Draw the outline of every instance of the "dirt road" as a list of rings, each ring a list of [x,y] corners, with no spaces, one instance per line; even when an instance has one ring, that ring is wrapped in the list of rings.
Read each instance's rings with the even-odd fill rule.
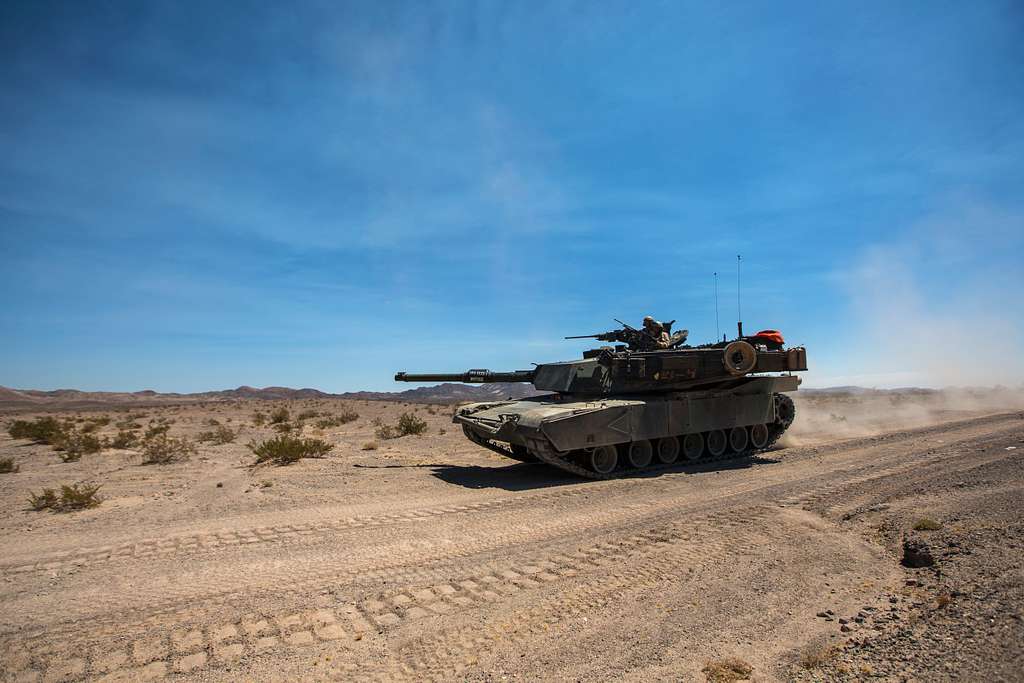
[[[681,467],[652,476],[602,482],[578,481],[542,466],[507,463],[443,430],[447,417],[430,414],[432,436],[401,438],[374,451],[358,450],[373,428],[367,426],[327,434],[339,447],[332,456],[283,468],[254,468],[242,443],[208,448],[190,462],[159,468],[139,466],[130,453],[85,456],[80,463],[61,463],[44,447],[0,439],[0,454],[16,456],[21,471],[0,477],[6,519],[0,522],[0,650],[4,680],[146,680],[168,676],[205,680],[504,680],[700,680],[882,677],[971,678],[983,666],[990,677],[1014,679],[1024,650],[1020,603],[1012,598],[956,657],[916,664],[895,646],[873,658],[856,655],[853,649],[929,624],[943,570],[958,560],[940,558],[936,568],[910,570],[900,565],[902,539],[920,518],[937,519],[947,542],[982,529],[1004,529],[1011,547],[1024,548],[1017,518],[1024,495],[1024,413],[1013,412],[861,438],[787,448],[761,458],[711,466]],[[104,482],[105,503],[97,508],[65,515],[25,510],[26,492],[74,478]],[[1024,585],[1021,565],[1009,551],[997,573],[1014,587]],[[181,413],[179,427],[199,421]]]

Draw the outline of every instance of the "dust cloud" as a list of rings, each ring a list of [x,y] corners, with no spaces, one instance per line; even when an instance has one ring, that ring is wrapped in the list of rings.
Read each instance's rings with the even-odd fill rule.
[[[801,390],[792,395],[796,403],[797,418],[780,443],[782,447],[804,445],[873,435],[899,430],[921,427],[988,414],[1024,409],[1024,390],[999,387],[967,389],[955,388],[940,390],[915,389],[899,390]]]
[[[1024,216],[975,203],[964,202],[893,237],[861,249],[834,277],[845,300],[844,323],[823,349],[809,349],[812,365],[808,384],[818,387],[843,387],[839,390],[821,391],[803,389],[794,394],[799,414],[788,435],[790,444],[863,436],[991,413],[1024,409],[1024,321],[1018,295],[1024,288],[1024,272],[1018,256],[1024,252]],[[812,367],[817,355],[820,369]]]

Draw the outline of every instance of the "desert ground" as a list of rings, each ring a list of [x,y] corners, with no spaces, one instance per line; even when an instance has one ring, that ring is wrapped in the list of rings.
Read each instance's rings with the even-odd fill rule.
[[[542,465],[511,462],[468,442],[450,421],[451,407],[376,401],[241,401],[0,413],[0,424],[49,416],[111,443],[121,431],[162,431],[196,445],[188,459],[145,466],[142,447],[104,448],[67,463],[53,447],[0,433],[0,455],[14,471],[0,475],[0,678],[5,681],[120,680],[630,680],[1023,680],[1024,673],[1024,414],[1019,404],[909,394],[864,397],[853,394],[803,396],[792,431],[777,449],[756,458],[671,468],[613,481],[582,481]],[[285,466],[257,464],[249,445],[278,435],[268,416],[283,406],[292,432],[331,443],[332,451]],[[99,485],[97,507],[72,511],[33,510],[29,497],[78,482]],[[427,422],[424,434],[382,440],[376,432],[408,412]],[[350,422],[331,425],[330,415],[358,413]],[[198,440],[217,429],[227,443]]]

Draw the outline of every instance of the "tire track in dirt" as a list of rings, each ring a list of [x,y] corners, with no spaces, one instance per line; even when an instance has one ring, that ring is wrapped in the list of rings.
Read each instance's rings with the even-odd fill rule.
[[[846,468],[838,483],[835,472],[815,470],[807,477],[774,482],[780,473],[719,492],[703,493],[698,500],[687,503],[671,497],[661,500],[638,501],[625,508],[592,513],[592,503],[584,501],[587,517],[569,522],[565,518],[503,533],[486,533],[483,538],[439,548],[430,544],[396,553],[392,549],[378,547],[374,553],[336,553],[326,556],[322,554],[300,562],[297,558],[251,580],[234,568],[217,567],[213,573],[182,584],[143,591],[126,598],[105,595],[88,605],[69,605],[61,616],[66,622],[91,616],[98,625],[108,620],[118,622],[147,614],[158,616],[180,612],[197,602],[205,603],[211,610],[235,601],[242,596],[258,592],[262,586],[272,586],[272,591],[301,593],[326,585],[360,586],[387,580],[397,580],[445,568],[462,559],[508,547],[521,547],[584,532],[609,533],[623,526],[647,523],[735,503],[746,504],[755,492],[764,500],[780,500],[779,494],[795,487],[805,487],[817,480],[830,481],[828,491],[838,491],[849,476],[867,469],[870,477],[877,476],[878,461],[871,461],[866,466]],[[916,453],[899,453],[900,461],[885,470],[887,476],[917,468],[920,460],[944,455],[933,448],[925,448]],[[633,485],[655,484],[646,490],[665,489],[671,482],[632,480]],[[947,450],[956,448],[958,441],[946,443]],[[47,625],[38,628],[52,631],[57,626]],[[96,613],[109,615],[106,619],[95,617]],[[792,504],[793,500],[783,498],[780,502]],[[508,526],[500,518],[497,526]],[[809,496],[796,496],[797,502]]]
[[[492,597],[542,585],[581,568],[559,562],[570,555],[563,548],[555,555],[534,555],[533,564],[482,571],[479,562],[471,567],[458,561],[488,553],[488,549],[550,544],[560,540],[572,545],[581,541],[574,534],[634,533],[643,548],[658,543],[651,534],[667,534],[671,545],[701,537],[688,552],[707,558],[714,541],[702,535],[709,532],[722,544],[727,537],[735,550],[737,542],[729,530],[741,523],[751,528],[748,506],[759,505],[753,517],[762,517],[778,493],[839,477],[848,484],[854,483],[879,462],[829,472],[817,470],[804,477],[784,479],[770,471],[764,480],[723,487],[714,498],[687,502],[676,497],[638,502],[625,511],[609,511],[569,524],[553,524],[537,534],[535,529],[494,539],[490,546],[481,543],[456,553],[430,554],[389,566],[371,557],[368,572],[350,568],[342,573],[354,585],[370,586],[386,577],[402,579],[402,591],[340,604],[329,614],[309,606],[260,618],[207,626],[191,612],[173,609],[174,604],[202,600],[193,586],[183,589],[181,597],[160,609],[139,610],[144,620],[129,628],[121,613],[106,636],[106,644],[94,645],[85,658],[47,658],[44,647],[18,648],[53,637],[53,628],[33,639],[23,633],[6,639],[11,661],[28,677],[45,672],[47,678],[92,676],[132,666],[130,677],[197,669],[261,651],[256,646],[297,648],[341,639],[341,633],[359,634],[358,628],[389,628],[416,619],[495,601]],[[885,469],[882,478],[917,468],[919,461],[956,459],[955,444],[947,442],[945,451],[931,447],[912,453],[882,453],[887,458],[903,458]],[[118,630],[126,634],[153,629],[177,628],[187,635],[165,635],[161,644],[137,639],[123,652],[109,646]],[[625,489],[617,481],[594,485],[629,491],[636,487],[658,493],[674,493],[672,479],[637,480]],[[599,545],[597,566],[629,545],[605,542]],[[431,674],[434,665],[421,656],[406,663],[410,670]],[[288,586],[297,593],[324,582],[324,574]],[[490,589],[491,584],[518,588]],[[250,587],[226,596],[252,591]],[[880,474],[877,469],[865,481]],[[166,651],[166,657],[150,656]],[[891,441],[881,447],[889,450]]]
[[[329,542],[339,533],[430,521],[448,515],[463,515],[533,506],[542,502],[587,495],[591,490],[588,486],[604,485],[620,494],[636,488],[658,489],[655,478],[640,476],[604,482],[583,482],[566,484],[565,488],[533,494],[523,494],[465,504],[423,507],[395,513],[349,517],[329,522],[294,522],[295,511],[281,514],[289,523],[222,530],[210,533],[192,533],[145,539],[127,543],[80,548],[42,556],[29,562],[0,563],[0,576],[59,570],[70,567],[95,566],[100,563],[136,560],[146,561],[183,554],[197,555],[235,546],[249,546],[258,544],[298,542],[311,544],[317,541]],[[934,426],[920,429],[841,442],[824,447],[809,449],[788,449],[785,456],[788,461],[792,456],[823,457],[832,451],[846,454],[847,459],[860,460],[860,450],[892,445],[896,442],[916,440],[937,430]],[[951,424],[942,434],[948,437],[956,435],[957,426],[971,433],[978,427],[987,427],[991,423],[1009,421],[1013,427],[1015,415],[1004,414]],[[698,464],[666,470],[663,474],[687,471],[698,471],[709,466]],[[868,469],[872,465],[861,463],[857,467]]]
[[[70,659],[46,653],[46,647],[13,649],[4,657],[20,675],[45,674],[45,678],[70,680],[112,673],[115,680],[134,680],[175,672],[187,672],[228,663],[240,656],[283,648],[301,648],[318,643],[357,639],[371,630],[399,628],[406,623],[435,615],[446,616],[470,609],[496,605],[511,596],[557,582],[568,582],[590,571],[604,576],[610,565],[629,563],[632,575],[635,560],[671,550],[668,558],[678,566],[698,566],[719,561],[730,553],[748,551],[770,530],[765,518],[773,509],[771,505],[749,510],[745,519],[723,519],[721,512],[693,519],[698,525],[677,522],[562,553],[532,553],[502,569],[450,574],[437,584],[414,583],[377,593],[358,602],[306,610],[257,615],[204,627],[183,625],[167,634],[138,638],[122,646],[82,642],[83,657]],[[413,670],[422,668],[421,663],[414,663]]]

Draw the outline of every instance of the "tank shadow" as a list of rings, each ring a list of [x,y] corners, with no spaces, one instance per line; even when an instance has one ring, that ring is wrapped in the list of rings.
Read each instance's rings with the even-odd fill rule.
[[[595,480],[585,479],[541,463],[515,463],[497,467],[438,465],[433,467],[431,474],[444,482],[473,489],[495,488],[510,491],[520,491],[562,486],[595,483]],[[698,474],[710,472],[739,470],[757,466],[779,464],[780,460],[759,455],[750,457],[690,464],[681,464],[640,472],[622,475],[622,478],[654,478],[672,474]]]
[[[522,491],[583,483],[587,481],[540,463],[513,463],[508,465],[492,467],[447,465],[434,468],[431,474],[444,482],[472,489],[496,488],[508,491]]]

